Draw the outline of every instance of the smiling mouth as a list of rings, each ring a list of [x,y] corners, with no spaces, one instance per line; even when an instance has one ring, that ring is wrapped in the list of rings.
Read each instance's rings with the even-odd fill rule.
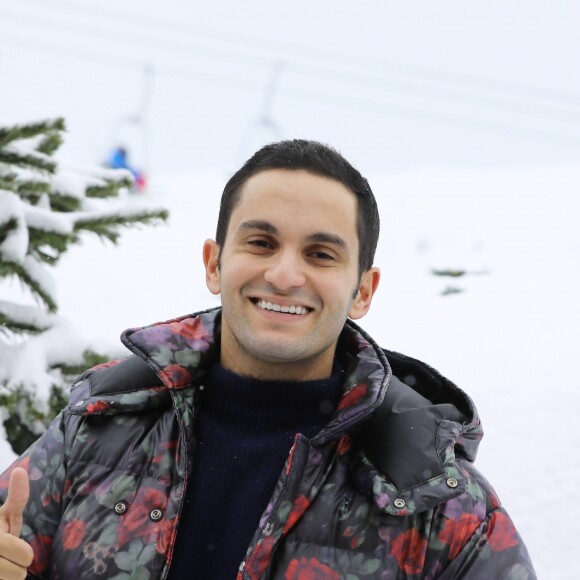
[[[252,302],[262,309],[267,311],[278,312],[286,314],[301,315],[305,315],[312,311],[312,309],[304,306],[298,305],[281,305],[277,304],[261,299],[252,299]]]

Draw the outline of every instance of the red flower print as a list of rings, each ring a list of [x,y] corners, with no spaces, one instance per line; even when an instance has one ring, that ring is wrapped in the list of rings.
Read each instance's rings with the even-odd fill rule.
[[[95,414],[101,413],[108,409],[110,405],[104,401],[100,400],[95,403],[89,404],[87,408],[88,413]]]
[[[407,574],[419,574],[423,569],[428,541],[424,539],[416,528],[411,528],[406,532],[401,534],[394,539],[391,546],[390,555],[394,557],[398,563],[400,568]]]
[[[308,561],[305,557],[299,559],[301,560],[293,559],[286,570],[284,578],[287,580],[340,580],[340,574],[336,571],[318,561],[317,559],[311,557]]]
[[[75,519],[65,523],[63,534],[63,546],[65,550],[74,550],[82,543],[86,535],[86,522],[79,519]]]
[[[46,536],[37,535],[29,542],[34,552],[34,560],[32,566],[29,567],[28,571],[33,574],[40,576],[48,567],[51,559],[53,538]]]
[[[155,509],[165,510],[167,499],[166,495],[159,490],[150,488],[143,488],[138,494],[130,505],[126,513],[120,517],[118,532],[119,544],[122,545],[134,538],[143,538],[147,541],[156,540],[155,536],[159,534],[164,524],[163,518],[157,522],[150,520],[150,512]]]
[[[353,406],[363,397],[367,390],[367,386],[364,382],[355,386],[346,392],[341,399],[338,406],[338,410]]]
[[[120,359],[116,359],[108,361],[104,363],[98,364],[92,367],[91,368],[92,371],[105,369],[114,366],[124,360],[124,358],[118,358]]]
[[[174,517],[174,519],[165,521],[162,532],[159,537],[156,544],[156,549],[158,553],[164,554],[168,552],[172,536],[174,532],[176,525],[177,521]]]
[[[340,439],[338,443],[337,450],[339,455],[343,455],[349,451],[352,445],[352,437],[349,435],[345,435]]]
[[[177,455],[178,447],[178,442],[175,440],[170,441],[160,442],[157,447],[161,453],[151,458],[151,463],[159,463],[167,457],[168,453],[173,455]]]
[[[487,541],[492,551],[497,552],[505,550],[518,544],[517,533],[513,524],[508,516],[503,511],[494,511],[491,516],[489,524]]]
[[[475,531],[479,526],[481,522],[477,516],[473,514],[462,514],[459,520],[448,519],[445,523],[445,525],[439,536],[440,541],[450,546],[449,559],[454,560],[458,554],[469,540]]]
[[[167,378],[170,383],[172,383],[171,387],[183,387],[191,382],[191,375],[189,371],[184,367],[176,364],[165,366],[161,373]]]
[[[179,335],[187,339],[194,340],[204,339],[209,335],[206,329],[203,325],[200,318],[189,318],[178,322],[174,322],[169,324],[172,333]]]
[[[257,580],[262,577],[271,560],[272,553],[277,540],[274,535],[266,536],[266,537],[258,543],[252,552],[247,561],[244,577],[248,577],[252,580]],[[242,574],[238,574],[238,578],[241,578]]]
[[[300,495],[294,500],[293,506],[283,530],[284,535],[286,533],[293,527],[297,520],[301,517],[308,507],[310,503],[308,499],[304,495]]]

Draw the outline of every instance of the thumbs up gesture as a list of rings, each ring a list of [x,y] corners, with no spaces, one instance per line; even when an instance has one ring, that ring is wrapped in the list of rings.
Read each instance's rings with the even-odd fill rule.
[[[34,555],[31,546],[24,541],[20,539],[23,521],[23,513],[29,498],[29,481],[27,471],[19,467],[14,469],[11,475],[6,502],[0,508],[0,580],[25,579],[27,574],[27,567],[31,565]]]

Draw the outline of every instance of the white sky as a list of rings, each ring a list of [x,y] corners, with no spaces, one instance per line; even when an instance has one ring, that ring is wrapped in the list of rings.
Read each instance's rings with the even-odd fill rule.
[[[395,171],[419,166],[488,167],[576,164],[580,155],[580,5],[576,0],[534,1],[364,1],[297,1],[280,5],[264,0],[214,2],[114,0],[0,0],[0,121],[13,122],[63,114],[70,131],[62,156],[84,163],[100,162],[117,141],[128,145],[135,163],[145,166],[150,176],[211,169],[232,170],[263,142],[286,137],[304,136],[330,142],[367,172]]]

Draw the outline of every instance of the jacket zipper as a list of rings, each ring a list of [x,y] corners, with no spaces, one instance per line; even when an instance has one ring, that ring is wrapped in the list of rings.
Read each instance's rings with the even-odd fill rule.
[[[185,462],[185,476],[183,482],[183,492],[180,499],[178,509],[178,522],[172,543],[169,549],[172,556],[175,546],[177,535],[179,532],[179,522],[182,513],[187,491],[188,483],[189,463],[189,451],[187,445],[187,440],[186,431],[180,414],[172,397],[175,415],[183,438],[185,449],[183,455]],[[172,557],[167,559],[167,564],[165,573],[162,575],[161,580],[166,580],[171,569]]]
[[[297,444],[299,435],[296,435],[292,446],[289,452],[285,471],[286,479],[288,480],[294,466],[294,456],[297,448]],[[274,509],[270,516],[263,526],[262,533],[252,547],[250,554],[250,558],[251,558],[260,539],[266,535],[265,532],[273,527],[272,518],[274,513]],[[250,580],[250,578],[246,571],[246,567],[248,560],[244,559],[239,566],[236,580]],[[285,488],[283,488],[277,498],[275,498],[274,504],[278,505],[278,501],[284,492]],[[275,546],[271,555],[269,565],[270,565],[273,559],[277,546]]]

